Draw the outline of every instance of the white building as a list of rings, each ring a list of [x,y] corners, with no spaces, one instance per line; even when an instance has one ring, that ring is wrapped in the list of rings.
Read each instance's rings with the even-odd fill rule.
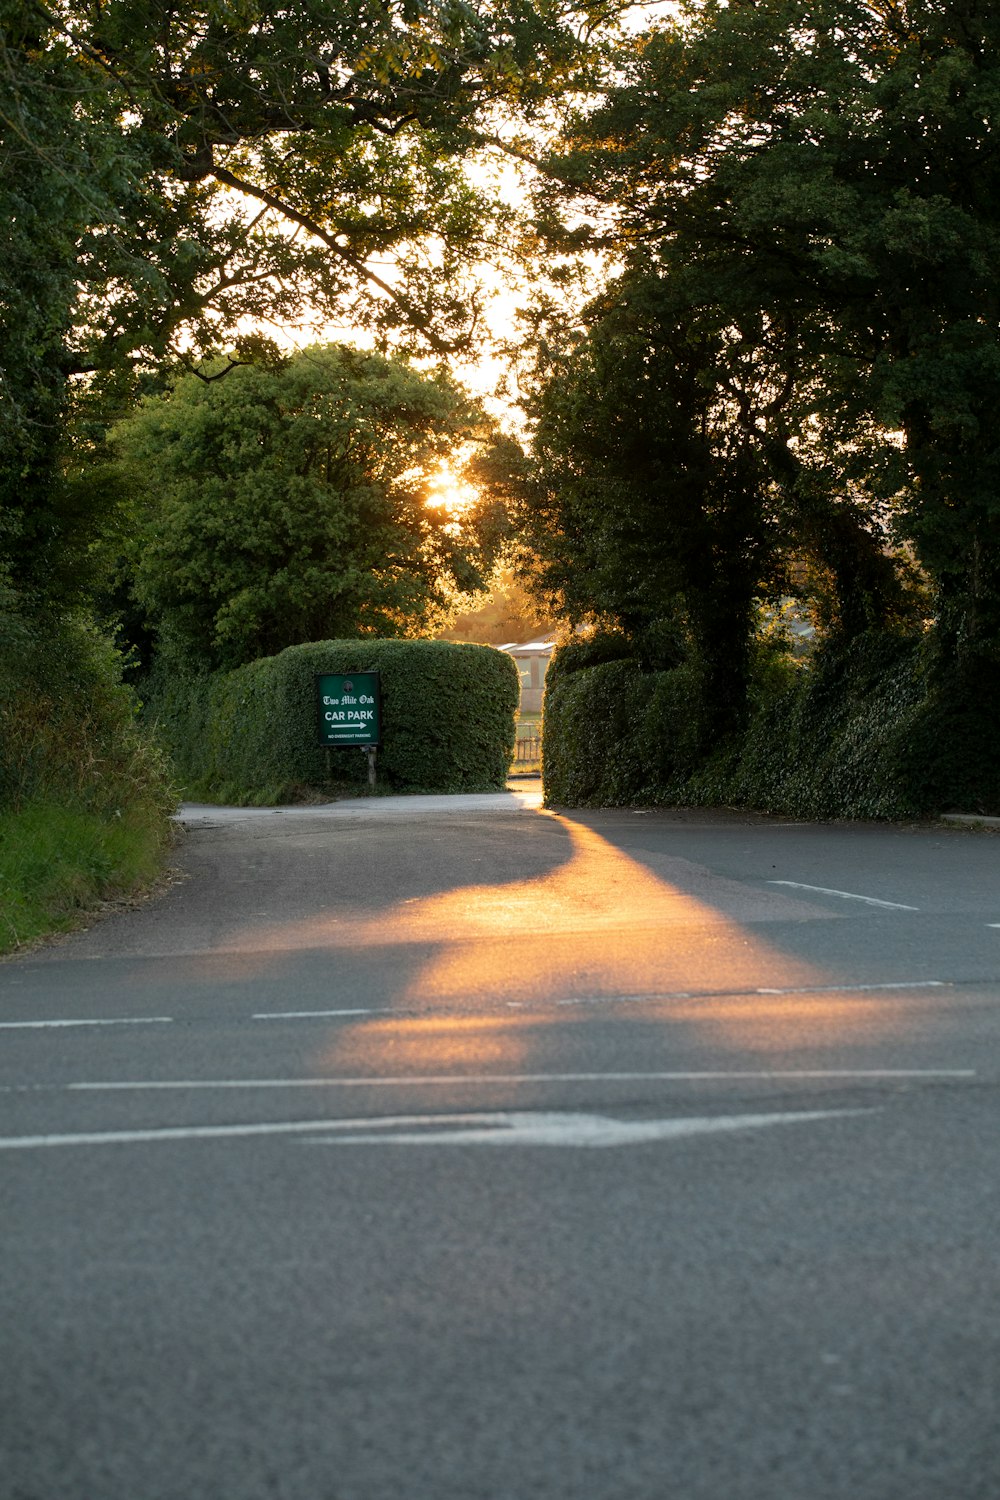
[[[512,656],[517,666],[521,683],[520,707],[522,712],[541,712],[545,673],[556,643],[553,639],[543,639],[522,644],[508,643],[497,648]]]

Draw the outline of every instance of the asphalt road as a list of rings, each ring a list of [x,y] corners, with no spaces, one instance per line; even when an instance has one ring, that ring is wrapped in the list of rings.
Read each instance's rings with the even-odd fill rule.
[[[544,813],[530,791],[491,798],[395,799],[267,814],[188,808],[176,882],[156,900],[0,969],[0,1329],[0,1500],[1000,1500],[1000,835],[961,829],[802,824],[721,813]]]

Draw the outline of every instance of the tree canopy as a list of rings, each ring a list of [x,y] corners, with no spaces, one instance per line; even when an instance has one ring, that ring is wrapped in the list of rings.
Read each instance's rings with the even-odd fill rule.
[[[185,375],[166,396],[147,399],[112,435],[127,486],[142,499],[135,548],[135,587],[167,659],[193,670],[235,666],[301,642],[358,635],[409,636],[434,626],[454,594],[482,587],[476,533],[428,501],[442,462],[464,446],[489,439],[489,427],[481,413],[444,378],[420,375],[403,362],[334,345],[306,349],[276,368],[240,367],[218,382]]]
[[[29,596],[78,571],[86,522],[57,478],[70,395],[102,381],[129,392],[135,371],[222,355],[254,358],[271,325],[348,323],[442,355],[467,345],[477,336],[480,312],[474,266],[501,234],[503,214],[493,193],[473,184],[461,164],[508,109],[527,113],[569,74],[580,49],[578,30],[605,7],[545,0],[449,5],[422,0],[286,0],[209,0],[178,6],[128,0],[0,0],[0,196],[5,236],[0,252],[0,565]]]
[[[912,550],[934,584],[943,644],[951,651],[996,654],[1000,640],[1000,450],[992,414],[1000,397],[1000,337],[995,270],[1000,250],[1000,163],[993,138],[1000,94],[1000,15],[987,3],[942,4],[937,0],[767,0],[751,5],[705,0],[622,51],[619,82],[567,126],[541,207],[544,228],[556,243],[609,247],[630,269],[618,286],[619,306],[635,301],[637,278],[648,283],[646,298],[686,302],[682,325],[705,353],[697,382],[713,391],[723,422],[769,478],[757,492],[786,530],[789,547],[826,574],[835,597],[833,616],[849,631],[892,620],[905,605],[906,570],[888,565],[887,546]],[[618,339],[624,315],[609,323],[606,300],[591,311],[586,340]],[[633,356],[669,386],[651,336]],[[650,527],[674,527],[666,500]],[[576,220],[559,229],[568,198]]]

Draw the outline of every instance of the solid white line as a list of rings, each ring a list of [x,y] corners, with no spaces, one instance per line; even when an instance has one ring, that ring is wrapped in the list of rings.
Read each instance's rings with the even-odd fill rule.
[[[782,880],[769,880],[767,883],[859,901],[883,908],[916,911],[920,909],[912,906],[828,888],[823,888],[792,881]]]
[[[924,981],[904,981],[863,984],[809,987],[759,988],[752,993],[774,995],[845,993],[865,993],[873,991],[890,991],[948,987],[947,982],[926,980]]]
[[[266,1013],[259,1013],[252,1015],[252,1019],[258,1021],[265,1020],[341,1017],[372,1014],[371,1008],[356,1008],[352,1009],[336,1009],[317,1011]]]
[[[115,1081],[76,1082],[57,1086],[61,1090],[87,1092],[331,1088],[439,1087],[473,1085],[596,1082],[701,1082],[811,1080],[882,1080],[956,1078],[974,1078],[978,1075],[974,1069],[884,1069],[714,1070],[556,1073],[317,1078]]]
[[[145,1017],[139,1018],[73,1019],[56,1019],[16,1022],[0,1022],[0,1029],[48,1029],[57,1028],[157,1024],[173,1024],[173,1018],[163,1017]]]

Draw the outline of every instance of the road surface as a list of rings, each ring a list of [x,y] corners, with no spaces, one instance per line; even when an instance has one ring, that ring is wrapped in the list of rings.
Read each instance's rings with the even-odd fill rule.
[[[543,811],[531,790],[485,798],[390,798],[281,812],[187,808],[177,881],[158,900],[0,968],[0,1193],[4,1226],[0,1288],[0,1500],[996,1500],[1000,1495],[1000,837],[967,829],[808,824],[721,813]]]

